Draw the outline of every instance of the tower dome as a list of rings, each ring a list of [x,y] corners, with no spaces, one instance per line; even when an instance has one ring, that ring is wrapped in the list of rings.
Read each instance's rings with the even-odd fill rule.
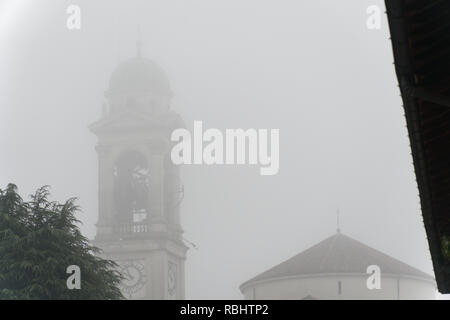
[[[149,93],[167,96],[171,95],[170,85],[167,77],[165,73],[153,60],[141,57],[139,53],[138,56],[127,60],[121,63],[112,74],[109,83],[108,94],[118,94]]]

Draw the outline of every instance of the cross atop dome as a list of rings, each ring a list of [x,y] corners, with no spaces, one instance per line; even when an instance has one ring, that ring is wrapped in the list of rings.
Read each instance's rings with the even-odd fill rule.
[[[136,45],[137,54],[135,55],[139,58],[143,57],[142,56],[142,44],[141,40],[137,40]]]
[[[136,50],[136,56],[139,58],[143,57],[142,56],[142,48],[141,33],[141,29],[139,24],[138,26],[137,33]]]
[[[337,209],[337,213],[336,211],[337,217],[337,230],[336,228],[337,233],[340,233],[340,219],[339,221],[340,215],[340,211],[338,207]]]

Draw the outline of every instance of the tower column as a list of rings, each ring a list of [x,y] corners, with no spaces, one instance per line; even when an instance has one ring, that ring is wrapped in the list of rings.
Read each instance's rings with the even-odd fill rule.
[[[114,183],[113,178],[113,165],[112,148],[109,146],[101,145],[97,145],[96,148],[98,155],[98,208],[99,212],[97,226],[98,230],[98,234],[108,234],[112,233],[112,215],[114,214],[113,201],[113,187]]]

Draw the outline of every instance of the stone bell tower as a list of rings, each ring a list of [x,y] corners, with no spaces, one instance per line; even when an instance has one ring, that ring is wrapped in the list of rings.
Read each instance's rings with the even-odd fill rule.
[[[117,262],[125,278],[121,285],[124,296],[129,299],[184,299],[184,261],[186,257],[187,248],[182,240],[179,206],[183,196],[183,188],[179,175],[179,168],[172,163],[170,157],[171,144],[170,137],[172,130],[184,126],[181,117],[170,109],[171,92],[168,80],[163,71],[152,61],[142,57],[139,45],[137,56],[120,64],[111,76],[109,87],[105,93],[106,101],[103,107],[102,117],[88,128],[99,138],[96,148],[98,155],[98,195],[99,211],[96,236],[94,244],[103,250],[102,256]]]

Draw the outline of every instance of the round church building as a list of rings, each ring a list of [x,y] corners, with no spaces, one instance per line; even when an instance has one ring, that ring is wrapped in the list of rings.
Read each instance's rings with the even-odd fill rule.
[[[240,287],[245,299],[259,300],[270,299],[276,300],[281,299],[291,300],[304,299],[378,299],[435,299],[436,285],[433,277],[396,259],[338,232],[334,235],[293,257],[243,283]]]

